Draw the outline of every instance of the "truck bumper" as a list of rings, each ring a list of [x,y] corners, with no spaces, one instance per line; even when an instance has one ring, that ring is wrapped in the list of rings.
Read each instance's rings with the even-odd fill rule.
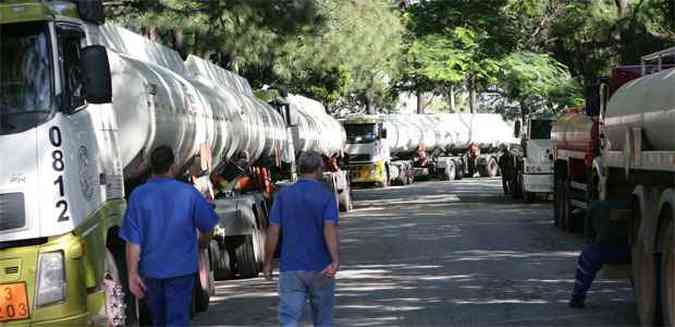
[[[525,192],[538,193],[553,193],[553,174],[527,174],[523,176],[523,187]]]
[[[80,238],[72,234],[67,234],[51,238],[45,243],[34,245],[15,247],[0,250],[0,284],[6,285],[21,284],[25,285],[28,308],[28,317],[24,319],[0,322],[0,326],[89,326],[89,313],[87,309],[85,285],[82,270],[83,266],[82,243]],[[41,255],[50,253],[61,253],[65,280],[63,300],[40,307],[36,305],[38,285],[37,287]]]
[[[353,183],[384,183],[386,176],[386,170],[385,166],[384,161],[377,161],[379,162],[364,164],[354,164],[349,166],[351,181]]]
[[[83,314],[81,314],[65,318],[53,320],[39,322],[23,321],[17,321],[8,323],[1,326],[10,326],[25,327],[50,326],[63,327],[82,326],[86,326],[90,325],[89,316],[88,312]]]

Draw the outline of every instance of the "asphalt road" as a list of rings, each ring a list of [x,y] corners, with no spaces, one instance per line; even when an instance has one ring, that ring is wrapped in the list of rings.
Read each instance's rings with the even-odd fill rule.
[[[341,259],[344,269],[338,274],[336,324],[347,326],[475,326],[603,326],[638,325],[634,299],[628,280],[609,280],[601,274],[592,289],[585,310],[569,309],[567,303],[574,280],[576,258],[583,245],[582,237],[558,231],[552,224],[552,211],[548,202],[528,204],[513,201],[501,195],[500,182],[495,179],[470,179],[456,182],[424,182],[405,187],[391,187],[387,189],[367,189],[355,191],[356,210],[341,219]],[[208,312],[199,316],[194,325],[276,325],[277,296],[274,283],[257,279],[218,282],[217,293]]]

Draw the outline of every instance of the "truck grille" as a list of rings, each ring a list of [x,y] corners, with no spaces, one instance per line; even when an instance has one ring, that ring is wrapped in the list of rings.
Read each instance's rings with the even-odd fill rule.
[[[349,161],[352,162],[370,162],[372,158],[370,154],[353,154],[349,156]]]
[[[4,194],[0,194],[0,231],[21,228],[25,226],[25,212],[24,197],[23,193],[8,193]]]

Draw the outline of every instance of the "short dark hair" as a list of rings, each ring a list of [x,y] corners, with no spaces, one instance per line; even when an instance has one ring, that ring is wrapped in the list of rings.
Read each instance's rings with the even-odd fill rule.
[[[170,146],[162,145],[155,148],[152,152],[150,158],[151,170],[153,174],[163,174],[167,173],[175,161],[174,153]]]
[[[304,152],[299,156],[298,163],[298,170],[300,174],[309,174],[317,172],[322,168],[323,164],[323,159],[319,153],[315,151],[307,151],[309,152]]]

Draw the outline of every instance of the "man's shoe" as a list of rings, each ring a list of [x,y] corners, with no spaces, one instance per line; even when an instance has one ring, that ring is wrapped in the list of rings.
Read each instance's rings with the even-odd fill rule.
[[[585,301],[582,299],[574,299],[574,298],[570,300],[569,305],[570,308],[581,309],[585,308]]]

